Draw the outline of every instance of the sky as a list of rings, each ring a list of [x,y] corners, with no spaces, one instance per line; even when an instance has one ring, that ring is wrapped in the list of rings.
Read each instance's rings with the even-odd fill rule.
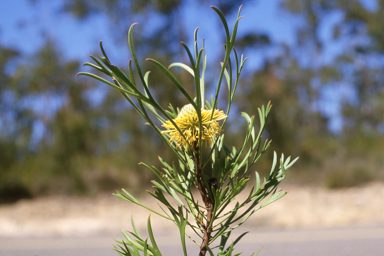
[[[63,1],[59,0],[43,1],[37,1],[37,4],[32,4],[30,0],[21,0],[7,1],[0,1],[0,41],[3,45],[13,47],[26,54],[32,54],[44,44],[45,36],[48,36],[55,41],[68,59],[77,59],[81,58],[94,50],[100,40],[108,44],[108,38],[111,38],[111,31],[107,25],[107,17],[103,15],[94,16],[90,18],[85,22],[78,21],[66,13],[61,13],[58,11]],[[250,30],[256,30],[268,33],[276,42],[282,42],[293,43],[293,28],[292,23],[298,22],[288,15],[282,16],[277,9],[277,5],[279,1],[268,1],[264,0],[247,6],[243,6],[241,15],[246,17],[241,20],[241,29],[239,33],[244,33]],[[186,19],[187,30],[192,35],[195,28],[199,26],[199,36],[211,39],[212,35],[209,24],[202,24],[202,21],[212,19],[212,15],[215,19],[219,19],[211,8],[210,10],[208,3],[206,10],[199,9],[199,19],[196,18],[197,6],[190,2],[184,7],[182,16]],[[228,24],[233,23],[236,16],[232,15],[234,18],[228,17]],[[278,21],[274,18],[278,15],[280,16]],[[215,37],[213,41],[218,40]]]
[[[64,54],[67,59],[77,59],[81,58],[91,51],[101,38],[108,38],[108,29],[104,24],[106,17],[101,16],[84,23],[76,20],[69,15],[58,11],[63,1],[58,0],[46,1],[38,1],[35,5],[28,0],[16,0],[12,1],[0,1],[0,40],[3,45],[13,47],[25,54],[30,55],[34,53],[43,46],[47,36],[55,41]]]
[[[33,5],[30,0],[1,0],[0,5],[0,41],[3,45],[13,47],[26,54],[32,54],[42,47],[47,36],[55,41],[67,59],[76,59],[85,60],[87,55],[98,47],[99,40],[103,40],[104,44],[109,45],[112,31],[106,24],[108,17],[104,15],[93,16],[84,22],[78,21],[68,14],[58,11],[62,4],[63,0],[38,1]],[[298,18],[281,11],[278,6],[281,1],[260,0],[243,6],[241,15],[245,17],[241,21],[239,33],[244,33],[255,30],[269,35],[273,41],[278,43],[283,42],[291,45],[295,44],[294,30],[303,22]],[[211,20],[216,14],[210,9],[208,4],[205,10],[198,9],[194,1],[189,1],[183,9],[183,16],[186,20],[187,30],[192,35],[195,28],[199,26],[199,35],[215,42],[218,38],[210,32],[210,26],[201,21]],[[321,35],[326,41],[331,35],[330,27],[338,20],[342,18],[340,14],[332,13],[326,23],[321,26],[320,31]],[[328,62],[340,46],[332,44],[325,57]],[[376,0],[361,0],[368,9],[374,10],[377,4]],[[235,16],[228,16],[228,23],[233,24]],[[124,47],[127,55],[127,47],[118,46],[120,57]],[[251,61],[258,58],[251,55]],[[212,44],[212,50],[218,47]]]
[[[113,31],[108,27],[108,17],[103,15],[92,16],[84,22],[78,21],[68,14],[59,11],[63,0],[38,1],[34,5],[28,0],[0,0],[0,44],[19,50],[26,56],[32,56],[37,50],[43,46],[47,37],[53,40],[58,46],[66,60],[78,60],[82,62],[89,61],[87,54],[92,54],[98,49],[99,41],[103,40],[104,47],[108,50],[110,57],[120,65],[126,65],[129,58],[127,43],[116,45],[112,35]],[[302,21],[297,17],[281,11],[278,7],[280,1],[261,0],[243,6],[241,15],[245,16],[240,22],[239,34],[254,31],[262,32],[269,35],[274,42],[292,45],[296,44],[294,35],[295,29],[301,25]],[[199,38],[206,38],[206,52],[214,56],[221,48],[216,45],[222,45],[222,35],[211,33],[212,28],[206,20],[219,19],[208,4],[205,10],[198,9],[194,1],[189,1],[183,8],[182,15],[185,19],[186,29],[192,38],[194,29],[199,26]],[[351,94],[347,86],[337,88],[330,86],[323,89],[321,105],[323,112],[332,117],[330,123],[330,128],[336,132],[341,129],[342,121],[340,117],[340,100],[343,94]],[[321,27],[319,32],[324,41],[331,41],[331,29],[334,23],[343,18],[339,13],[331,13],[325,23]],[[261,67],[263,54],[253,54],[247,62],[244,72],[253,72]],[[343,45],[334,44],[327,44],[324,56],[321,61],[325,63],[330,62],[337,53],[342,50]],[[375,9],[376,1],[372,0],[361,0],[368,9]],[[233,24],[236,17],[228,17],[228,23]],[[96,91],[94,97],[100,97],[101,91]],[[274,55],[273,50],[267,54]],[[156,19],[152,24],[156,26]],[[308,58],[302,61],[311,61]]]

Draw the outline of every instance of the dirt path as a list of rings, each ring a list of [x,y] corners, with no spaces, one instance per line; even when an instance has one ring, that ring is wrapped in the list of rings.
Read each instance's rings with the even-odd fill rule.
[[[22,200],[10,205],[0,205],[0,237],[28,237],[51,236],[78,236],[106,234],[111,233],[116,234],[122,229],[131,230],[130,218],[134,215],[135,222],[139,229],[145,229],[146,220],[150,213],[146,210],[110,195],[101,195],[94,198],[84,198],[59,196],[42,198],[30,200]],[[384,226],[384,183],[375,183],[363,187],[338,190],[327,190],[319,188],[305,188],[281,186],[285,190],[290,191],[287,196],[256,213],[247,223],[255,227],[292,228],[321,227],[370,226]],[[166,230],[173,226],[172,222],[165,221],[152,214],[152,221],[154,229]],[[156,207],[148,194],[142,199]]]

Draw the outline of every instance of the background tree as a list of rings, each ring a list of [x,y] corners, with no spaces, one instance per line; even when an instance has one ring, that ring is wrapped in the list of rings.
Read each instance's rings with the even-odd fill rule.
[[[256,113],[256,107],[271,100],[273,107],[264,136],[273,139],[272,149],[302,156],[296,167],[296,175],[288,175],[288,180],[299,182],[303,180],[331,187],[358,185],[383,176],[384,163],[382,159],[384,98],[384,61],[384,39],[383,0],[369,7],[365,1],[297,0],[284,0],[277,8],[278,15],[290,17],[295,28],[292,42],[277,41],[270,33],[252,28],[239,31],[236,49],[247,56],[258,56],[260,65],[249,66],[243,73],[233,111]],[[78,60],[65,59],[65,52],[58,51],[57,40],[45,35],[43,45],[31,56],[10,47],[0,46],[0,199],[5,195],[30,196],[56,191],[64,193],[94,192],[144,184],[152,177],[136,164],[140,161],[154,164],[157,160],[149,157],[164,146],[133,112],[120,94],[85,78],[74,78],[80,68]],[[179,41],[193,44],[191,35],[184,32],[189,22],[183,15],[184,8],[191,6],[199,10],[209,9],[204,1],[171,0],[167,1],[74,0],[58,2],[56,12],[88,25],[91,20],[106,17],[113,38],[107,38],[120,52],[125,46],[128,26],[134,22],[140,22],[140,29],[134,32],[139,58],[152,57],[165,64],[177,61],[188,62]],[[175,106],[182,106],[186,103],[176,95],[173,86],[148,62],[142,69],[152,71],[150,78],[151,85],[162,106],[166,107],[170,102]],[[234,0],[210,2],[227,14],[237,11],[238,5]],[[233,144],[239,143],[238,133],[245,124],[236,120],[229,120]],[[173,72],[188,90],[192,90],[192,80],[188,73],[174,68]],[[115,61],[127,67],[128,60],[115,53]],[[214,55],[208,57],[208,64],[213,63],[223,56]],[[243,11],[259,2],[245,1]],[[207,84],[217,84],[211,75],[207,74]],[[209,26],[219,26],[220,22],[215,20]],[[171,161],[171,155],[164,155],[164,160]],[[210,35],[221,39],[225,35]],[[33,1],[37,9],[40,1]],[[260,162],[260,172],[265,166]],[[207,96],[211,93],[208,85]],[[244,20],[254,19],[248,16]]]

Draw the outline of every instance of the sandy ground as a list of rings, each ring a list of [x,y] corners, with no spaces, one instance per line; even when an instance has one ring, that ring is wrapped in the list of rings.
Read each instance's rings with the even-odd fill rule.
[[[31,237],[54,236],[79,236],[109,234],[116,234],[122,229],[131,230],[131,215],[139,229],[144,230],[150,212],[137,206],[110,195],[100,195],[92,198],[87,198],[56,196],[27,200],[23,200],[7,205],[0,205],[0,237]],[[263,228],[311,228],[375,226],[384,226],[384,183],[375,183],[360,187],[337,190],[327,190],[320,188],[307,188],[280,186],[283,190],[290,192],[285,197],[261,210],[251,217],[246,225]],[[151,218],[154,230],[159,229],[164,232],[174,225],[169,221],[163,220],[151,213]],[[145,195],[140,200],[156,207],[149,195]]]

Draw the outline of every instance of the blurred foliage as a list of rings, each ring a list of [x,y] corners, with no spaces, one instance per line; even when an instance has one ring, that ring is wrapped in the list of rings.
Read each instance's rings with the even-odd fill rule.
[[[278,54],[263,54],[263,68],[243,76],[235,104],[234,117],[227,128],[232,130],[232,139],[234,146],[246,124],[240,121],[240,111],[257,114],[256,108],[270,100],[273,105],[264,136],[273,139],[272,148],[278,152],[291,152],[293,156],[302,156],[295,168],[287,178],[290,182],[323,185],[332,188],[360,185],[371,181],[384,179],[383,147],[384,143],[384,18],[384,1],[378,0],[375,9],[367,9],[359,0],[284,0],[279,7],[281,11],[299,18],[301,24],[296,30],[294,45],[277,43],[266,33],[249,32],[238,35],[238,53],[246,52],[248,56],[257,55],[260,48],[265,52],[277,50]],[[49,193],[94,193],[128,186],[132,187],[146,185],[151,175],[136,164],[142,161],[156,165],[158,151],[167,162],[172,160],[161,141],[144,125],[138,115],[132,111],[120,94],[85,78],[74,78],[79,69],[79,62],[65,60],[53,41],[47,38],[44,46],[32,56],[21,56],[18,50],[0,46],[0,197],[2,202]],[[143,30],[135,31],[135,40],[140,57],[144,53],[166,64],[186,57],[179,54],[183,49],[177,42],[186,39],[180,9],[186,1],[178,0],[161,1],[133,0],[129,1],[113,0],[65,0],[61,11],[85,22],[89,16],[107,15],[117,40],[125,43],[126,31],[131,23],[139,21]],[[163,107],[170,102],[175,106],[185,105],[173,88],[153,66],[142,66],[146,70],[151,69],[152,88]],[[331,108],[340,108],[339,115],[343,128],[335,132],[329,129],[333,116],[323,109],[329,94],[337,96],[338,102],[331,104]],[[210,2],[228,14],[237,10],[237,0],[217,0]],[[329,29],[332,35],[331,39],[324,39],[321,34],[322,25],[334,14],[341,14],[339,19]],[[147,22],[154,16],[161,17],[161,24],[156,31],[145,31]],[[342,44],[342,49],[329,61],[324,61],[330,44]],[[192,87],[190,75],[173,70],[189,91]],[[102,100],[97,103],[91,95],[96,90],[103,93]],[[261,172],[267,165],[262,163],[256,168]],[[209,8],[201,1],[197,1],[204,8]],[[245,1],[245,6],[254,1]]]

